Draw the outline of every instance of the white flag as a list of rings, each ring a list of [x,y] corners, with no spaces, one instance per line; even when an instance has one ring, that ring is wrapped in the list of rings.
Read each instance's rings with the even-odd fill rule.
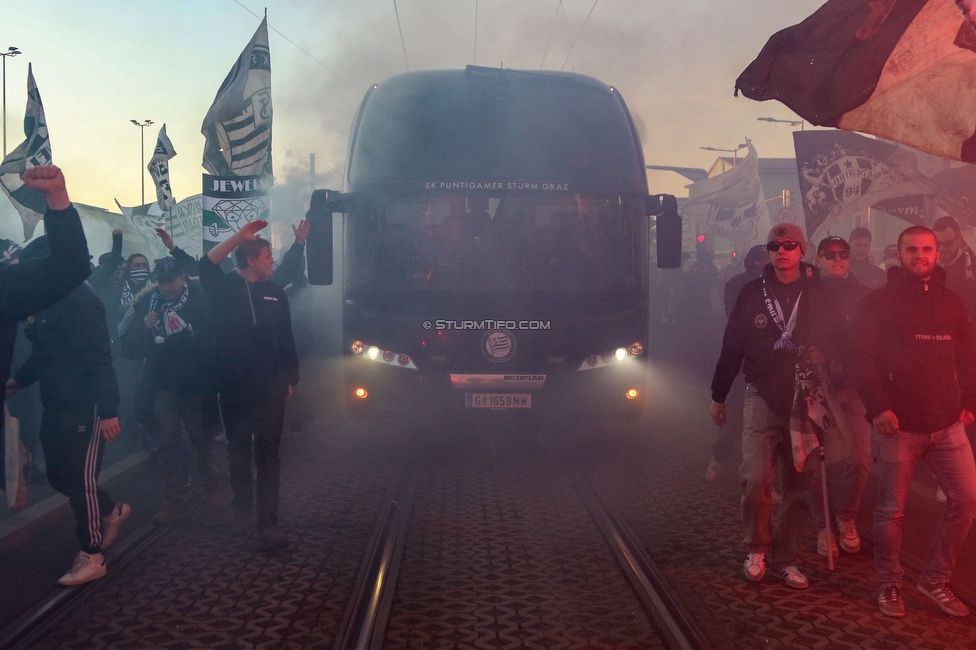
[[[48,206],[44,194],[25,186],[20,176],[28,168],[52,164],[52,152],[42,103],[29,63],[28,74],[28,97],[24,121],[25,141],[6,156],[0,164],[0,187],[12,202],[22,220],[25,241],[30,240],[37,224],[42,218]]]
[[[174,202],[173,192],[170,185],[168,161],[177,154],[166,133],[166,125],[163,124],[158,136],[152,157],[147,168],[154,182],[156,189],[158,207],[165,212],[173,206]]]
[[[692,184],[689,188],[689,198],[680,206],[682,216],[692,218],[706,226],[716,234],[744,246],[761,240],[771,226],[758,171],[758,156],[754,147],[747,141],[748,155],[730,170],[719,175]]]
[[[139,232],[149,245],[154,258],[161,258],[169,255],[169,251],[163,244],[155,229],[165,227],[165,215],[159,208],[158,203],[151,203],[139,206],[129,207],[122,206],[116,199],[116,203],[123,215]]]
[[[271,63],[268,41],[267,22],[265,17],[245,49],[223,82],[203,122],[202,132],[206,139],[202,165],[214,176],[229,176],[272,175],[271,139],[272,130]]]

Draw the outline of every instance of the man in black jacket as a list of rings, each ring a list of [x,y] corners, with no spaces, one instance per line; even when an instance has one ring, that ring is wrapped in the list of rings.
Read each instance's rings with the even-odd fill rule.
[[[961,297],[947,288],[945,272],[938,265],[937,238],[931,230],[917,225],[905,230],[898,238],[900,266],[889,270],[887,285],[870,293],[863,301],[855,321],[851,358],[856,384],[874,428],[874,454],[879,473],[879,495],[874,520],[875,563],[881,589],[878,601],[881,612],[889,616],[903,617],[906,611],[900,592],[904,573],[900,561],[904,509],[918,459],[925,458],[948,498],[928,557],[919,577],[918,589],[951,615],[964,616],[969,612],[948,586],[954,565],[976,514],[976,463],[963,426],[972,422],[976,406],[976,339]]]
[[[774,571],[788,586],[799,589],[809,587],[808,581],[794,564],[806,515],[805,499],[810,477],[796,471],[793,464],[789,434],[789,420],[793,398],[798,347],[806,341],[812,324],[811,315],[818,300],[819,282],[811,266],[800,263],[806,244],[802,230],[793,223],[782,223],[772,228],[766,238],[770,263],[759,278],[748,282],[740,292],[725,330],[722,351],[713,376],[710,414],[717,427],[725,426],[727,418],[726,397],[743,363],[746,383],[742,441],[743,461],[740,471],[744,536],[749,552],[743,568],[747,579],[758,582],[765,574],[767,552]],[[783,498],[775,528],[771,526],[771,493],[777,470],[780,476]]]
[[[158,455],[164,486],[165,499],[162,508],[152,517],[155,523],[168,525],[185,515],[186,482],[180,456],[180,440],[184,426],[196,455],[198,473],[212,501],[220,508],[228,505],[222,491],[214,455],[213,432],[203,427],[202,402],[212,383],[214,335],[209,307],[199,283],[190,281],[176,259],[165,257],[155,261],[152,277],[156,284],[137,296],[119,327],[123,353],[131,360],[145,360],[143,383],[152,405],[152,429],[158,445]]]
[[[32,316],[25,332],[32,344],[32,354],[5,386],[9,395],[38,381],[43,409],[40,438],[46,461],[48,479],[52,487],[68,497],[76,520],[76,534],[81,548],[71,568],[58,582],[63,585],[76,585],[102,577],[107,572],[102,551],[113,543],[119,528],[130,514],[129,505],[115,502],[97,483],[104,447],[101,441],[113,442],[120,433],[117,411],[119,396],[105,320],[104,305],[89,285],[83,283],[66,297]],[[22,255],[22,260],[38,259],[49,254],[48,238],[43,236],[28,244]]]
[[[217,339],[217,382],[228,442],[230,476],[240,528],[245,527],[256,503],[252,487],[251,460],[253,454],[256,470],[257,547],[264,552],[288,546],[288,539],[278,532],[280,466],[279,449],[286,404],[299,380],[297,355],[293,337],[288,299],[281,286],[268,280],[273,276],[273,258],[270,243],[258,237],[257,232],[267,226],[267,221],[257,220],[247,224],[238,232],[209,251],[199,262],[200,279],[212,308]],[[235,254],[236,270],[225,275],[218,265],[232,250]]]

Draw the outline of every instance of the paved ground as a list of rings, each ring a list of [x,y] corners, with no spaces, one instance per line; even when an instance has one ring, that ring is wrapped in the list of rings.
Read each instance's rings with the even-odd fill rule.
[[[735,471],[710,484],[701,479],[714,429],[706,418],[707,395],[702,383],[661,370],[651,390],[649,416],[641,423],[567,431],[465,428],[436,437],[412,432],[336,426],[288,437],[283,444],[282,529],[293,541],[291,549],[271,556],[254,553],[250,538],[230,533],[226,514],[203,505],[154,545],[86,591],[84,601],[49,630],[36,648],[331,648],[377,516],[396,468],[406,461],[418,475],[418,493],[386,642],[396,648],[656,648],[661,643],[575,495],[566,470],[582,464],[626,519],[687,604],[715,648],[976,648],[976,617],[951,619],[910,588],[904,591],[910,614],[899,622],[877,612],[873,567],[868,553],[841,557],[833,574],[814,550],[812,530],[800,563],[813,586],[797,592],[772,579],[754,585],[743,578]],[[20,585],[21,605],[45,592],[70,558],[70,524],[65,523],[16,555],[0,556],[0,573]],[[125,488],[147,518],[158,495],[153,476]],[[930,528],[912,528],[911,549],[923,549]],[[930,517],[938,509],[919,500],[916,506]],[[971,586],[973,574],[961,569],[957,577]]]

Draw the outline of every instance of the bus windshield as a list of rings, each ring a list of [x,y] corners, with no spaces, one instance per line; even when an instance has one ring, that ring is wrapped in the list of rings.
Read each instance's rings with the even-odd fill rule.
[[[492,196],[457,194],[440,194],[424,197],[353,200],[346,226],[346,280],[351,288],[371,290],[547,292],[580,290],[639,291],[646,285],[642,252],[646,247],[647,228],[638,197],[600,197],[577,194],[517,196]]]

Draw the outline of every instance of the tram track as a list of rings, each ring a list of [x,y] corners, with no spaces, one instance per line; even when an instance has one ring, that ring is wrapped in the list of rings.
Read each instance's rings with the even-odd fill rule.
[[[383,647],[405,548],[417,491],[418,469],[403,469],[393,479],[362,563],[354,591],[333,646],[334,650],[375,650]],[[578,469],[571,469],[567,476],[589,516],[613,555],[649,619],[660,633],[669,650],[704,650],[712,648],[705,635],[666,578],[642,546],[637,536],[585,473]]]
[[[0,632],[0,650],[21,650],[31,647],[46,631],[49,626],[67,615],[92,594],[104,587],[104,581],[95,581],[72,587],[58,587],[47,597]],[[120,571],[133,562],[144,551],[168,535],[172,530],[173,526],[161,526],[148,521],[138,528],[122,538],[114,549],[106,554],[106,560],[114,571]],[[198,493],[189,499],[188,509],[192,510],[204,500],[203,493]]]

